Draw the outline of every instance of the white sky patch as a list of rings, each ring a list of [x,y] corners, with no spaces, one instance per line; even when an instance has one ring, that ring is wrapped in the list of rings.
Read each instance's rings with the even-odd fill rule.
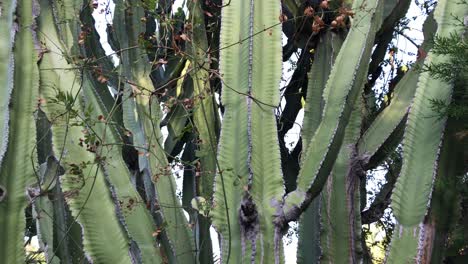
[[[112,25],[113,14],[115,7],[115,3],[111,0],[98,0],[98,8],[94,9],[92,15],[95,21],[95,27],[100,37],[100,42],[107,56],[111,56],[114,65],[119,65],[120,61],[118,57],[112,49],[109,43],[108,44],[108,39],[106,30],[108,24]]]
[[[189,11],[187,7],[187,1],[185,0],[175,0],[172,6],[172,13],[173,15],[177,12],[178,8],[182,8],[182,9],[186,15],[187,19],[189,15]]]
[[[293,74],[302,51],[301,49],[297,49],[299,50],[293,54],[289,60],[283,63],[283,71],[281,80],[280,84],[280,88],[284,90],[281,91],[281,100],[280,109],[282,110],[285,108],[286,102],[285,98],[283,96],[286,87],[291,80]],[[292,128],[286,133],[284,138],[286,146],[291,152],[296,145],[299,139],[302,126],[304,111],[305,110],[301,109],[297,116],[294,124]],[[283,32],[282,34],[282,41],[283,47],[287,42],[287,38]]]

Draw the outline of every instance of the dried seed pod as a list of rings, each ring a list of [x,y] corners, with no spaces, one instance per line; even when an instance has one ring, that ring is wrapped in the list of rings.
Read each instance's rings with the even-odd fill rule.
[[[306,7],[304,11],[304,15],[307,17],[313,17],[315,13],[315,11],[312,7],[308,6],[309,7]]]
[[[316,23],[314,22],[312,26],[312,30],[315,34],[316,33],[320,32],[321,27]]]
[[[326,1],[322,1],[320,4],[320,7],[323,9],[328,9],[329,8],[329,4],[328,1],[324,0]]]
[[[287,21],[288,19],[288,17],[284,14],[280,14],[279,19],[280,22],[283,23]]]
[[[340,15],[335,18],[335,19],[338,24],[339,24],[343,23],[345,18],[344,15]]]
[[[318,16],[314,16],[314,23],[315,23],[321,27],[323,27],[325,24],[322,19],[322,18]]]

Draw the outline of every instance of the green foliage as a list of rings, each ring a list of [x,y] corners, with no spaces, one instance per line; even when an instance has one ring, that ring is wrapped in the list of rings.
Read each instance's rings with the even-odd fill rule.
[[[437,55],[446,56],[449,58],[447,62],[444,62],[427,64],[420,68],[420,72],[428,72],[436,78],[441,79],[447,82],[453,82],[456,87],[460,87],[459,89],[455,89],[453,97],[457,99],[452,100],[449,102],[434,98],[430,98],[430,105],[432,110],[437,114],[439,118],[452,117],[459,119],[466,117],[468,114],[467,98],[463,87],[468,81],[468,77],[466,73],[468,72],[468,43],[466,38],[458,34],[452,33],[446,37],[438,35],[434,36],[432,52]]]
[[[422,67],[422,72],[427,71],[436,78],[442,79],[448,82],[467,81],[466,73],[468,70],[468,41],[459,34],[452,33],[448,36],[444,36],[436,35],[434,36],[432,52],[438,55],[444,55],[449,57],[448,62],[433,63],[427,64]],[[462,78],[464,80],[456,80]]]

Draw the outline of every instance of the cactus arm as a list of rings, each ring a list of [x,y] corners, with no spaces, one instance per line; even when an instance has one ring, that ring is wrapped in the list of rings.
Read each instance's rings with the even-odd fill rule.
[[[84,44],[80,46],[80,51],[82,55],[89,59],[93,59],[86,69],[87,78],[95,88],[96,93],[105,108],[106,113],[113,112],[112,119],[116,124],[122,124],[122,118],[123,114],[120,104],[115,107],[115,100],[120,97],[118,96],[113,97],[109,91],[109,86],[116,91],[119,89],[120,84],[118,83],[119,79],[111,56],[107,56],[100,42],[100,37],[94,25],[95,23],[94,19],[92,16],[92,8],[88,2],[84,1],[80,14],[80,21],[82,30],[78,33],[85,34]],[[113,126],[121,135],[122,138],[124,134],[123,128],[118,126]],[[107,80],[102,79],[98,79],[103,77]]]
[[[9,136],[9,143],[2,164],[0,172],[0,231],[3,241],[0,245],[0,263],[20,263],[25,261],[24,242],[24,236],[25,222],[24,211],[28,203],[26,196],[27,188],[35,180],[33,167],[30,165],[32,160],[36,164],[36,155],[33,151],[35,143],[35,121],[33,115],[37,98],[39,73],[36,64],[37,56],[34,45],[34,26],[37,9],[32,9],[35,2],[25,0],[18,3],[17,14],[21,15],[16,26],[19,30],[14,46],[14,60],[15,70],[11,80],[13,83],[12,104],[8,106],[10,118],[9,131],[5,131]],[[15,9],[6,9],[1,12],[10,12]],[[1,15],[8,16],[12,14],[5,13]],[[9,86],[2,90],[12,89]],[[14,41],[10,37],[7,41]],[[10,61],[8,56],[6,62]],[[9,95],[5,94],[8,100]]]
[[[82,4],[87,2],[76,0],[64,0],[62,1],[52,1],[48,8],[52,9],[55,25],[54,25],[58,33],[58,36],[67,51],[71,51],[74,53],[78,51],[78,47],[76,39],[80,30],[80,24],[76,22],[79,18],[77,10],[80,10]]]
[[[321,121],[324,103],[323,93],[334,62],[343,43],[343,36],[337,34],[329,30],[320,40],[314,53],[314,59],[309,76],[309,78],[306,101],[304,109],[304,117],[301,135],[302,133],[303,150],[307,150],[309,143]]]
[[[331,263],[359,263],[355,252],[359,246],[355,241],[359,241],[360,219],[357,219],[355,213],[360,212],[359,205],[359,201],[355,195],[359,192],[358,188],[359,184],[359,169],[356,165],[356,152],[354,144],[359,136],[361,121],[361,108],[358,100],[356,106],[351,115],[344,137],[344,141],[336,160],[326,185],[322,194],[323,208],[321,212],[324,217],[323,232],[321,236],[322,260]]]
[[[265,263],[283,262],[282,247],[278,242],[278,238],[273,221],[284,193],[283,178],[281,172],[281,158],[278,144],[276,119],[274,113],[275,107],[279,105],[279,85],[282,74],[282,59],[280,55],[282,51],[281,41],[281,28],[277,26],[269,29],[267,27],[278,23],[278,15],[281,11],[280,1],[253,1],[253,34],[266,30],[266,32],[253,36],[251,40],[251,61],[252,65],[250,94],[253,98],[247,97],[248,124],[247,131],[250,141],[249,145],[250,151],[248,160],[252,175],[252,186],[250,192],[256,205],[259,214],[260,232],[257,242],[257,248],[253,248],[253,255],[257,249],[257,263],[261,261]],[[271,54],[278,54],[272,57]]]
[[[1,3],[0,8],[1,9],[0,20],[0,83],[5,86],[1,89],[0,104],[0,167],[1,169],[2,162],[7,149],[8,142],[9,120],[9,104],[11,97],[11,92],[13,88],[14,69],[13,50],[14,40],[17,29],[17,25],[13,23],[17,1],[8,0]]]
[[[279,260],[280,247],[274,257],[269,253],[275,250],[275,240],[280,238],[276,237],[272,221],[278,202],[282,195],[282,178],[280,174],[280,159],[276,135],[276,124],[273,111],[279,100],[278,86],[281,73],[281,58],[268,55],[272,52],[276,54],[281,52],[279,27],[270,27],[277,24],[280,5],[258,1],[233,1],[222,9],[220,64],[220,71],[223,84],[222,101],[225,107],[218,156],[221,172],[216,178],[213,215],[213,223],[222,236],[222,261],[236,263],[242,260],[246,262],[261,261],[269,263]]]
[[[322,198],[321,194],[313,200],[309,206],[301,216],[299,226],[298,240],[297,257],[297,263],[301,264],[308,263],[318,263],[322,254],[322,250],[320,246],[321,235],[323,235],[322,222],[323,217],[325,217],[322,212],[322,205],[321,200]]]
[[[429,106],[429,99],[436,99],[450,102],[453,85],[442,80],[432,78],[430,72],[423,72],[420,77],[414,100],[408,115],[408,119],[403,141],[403,163],[401,172],[392,195],[392,207],[397,223],[388,257],[388,263],[400,263],[404,261],[421,261],[423,254],[422,245],[427,232],[422,223],[427,212],[427,207],[430,203],[434,179],[438,169],[440,148],[446,121],[446,117],[439,118]],[[444,37],[454,34],[462,34],[463,26],[457,20],[465,15],[466,9],[461,8],[455,1],[439,1],[433,16],[438,24],[437,35]],[[446,56],[434,54],[431,50],[426,57],[426,64],[446,62],[449,58]]]
[[[222,48],[249,37],[249,19],[248,14],[250,13],[248,1],[231,1],[229,5],[221,9],[222,17],[220,43],[220,73],[222,77],[223,90],[221,101],[225,108],[218,150],[219,172],[215,178],[215,189],[212,214],[213,224],[220,235],[221,253],[222,263],[240,263],[242,256],[240,229],[238,222],[242,188],[247,185],[248,176],[247,157],[248,150],[247,131],[243,128],[247,127],[247,116],[243,113],[247,107],[246,100],[239,93],[246,94],[247,90],[248,73],[245,66],[246,61],[241,61],[240,53],[244,58],[248,51],[248,42],[245,41],[228,48]],[[228,1],[223,1],[224,5]]]
[[[79,262],[84,259],[84,255],[82,241],[81,227],[74,220],[66,204],[60,184],[56,179],[64,173],[63,169],[56,166],[58,162],[53,155],[51,125],[44,112],[38,107],[36,119],[36,132],[38,160],[41,165],[38,172],[41,176],[39,180],[41,189],[51,195],[39,196],[34,204],[38,217],[37,222],[38,238],[42,248],[44,249],[46,256],[50,262],[60,261],[62,263],[68,263]],[[49,218],[53,219],[53,241],[50,241],[48,234],[42,234],[44,227],[40,227],[49,224]],[[38,201],[42,205],[37,205]],[[52,209],[49,208],[51,202]],[[70,228],[70,232],[66,231]],[[52,249],[52,254],[49,253]]]
[[[46,36],[42,34],[38,35],[46,50],[42,57],[40,64],[41,81],[40,85],[42,96],[46,101],[42,106],[52,124],[54,152],[57,158],[65,169],[65,174],[60,179],[64,196],[73,216],[82,227],[84,249],[89,259],[101,263],[131,263],[128,237],[122,228],[116,215],[114,204],[105,182],[103,171],[96,165],[94,154],[79,146],[79,138],[86,136],[82,132],[84,127],[77,125],[72,125],[73,113],[76,108],[77,100],[66,105],[53,102],[58,89],[76,98],[81,87],[78,72],[66,69],[71,67],[65,59],[69,57],[69,50],[65,50],[56,30],[52,12],[48,1],[41,0],[41,13],[39,21],[39,32],[47,32]],[[112,246],[106,241],[113,241]],[[59,244],[64,242],[59,240]]]
[[[452,88],[452,84],[447,83],[441,80],[432,78],[429,72],[423,72],[420,76],[416,93],[408,118],[407,126],[403,141],[403,148],[404,153],[402,171],[396,185],[392,200],[392,205],[395,216],[401,225],[410,226],[420,223],[426,213],[426,207],[429,200],[432,187],[433,178],[436,170],[441,138],[445,125],[445,118],[439,118],[429,106],[429,99],[439,99],[445,101],[450,101]],[[438,3],[434,16],[438,25],[437,34],[441,36],[448,36],[452,33],[460,33],[461,28],[456,26],[456,22],[452,17],[463,17],[464,11],[451,1],[442,1]],[[425,64],[444,62],[448,59],[446,57],[429,52]]]
[[[57,221],[54,217],[54,205],[52,200],[46,195],[42,195],[33,200],[33,216],[36,220],[37,234],[40,246],[44,253],[48,263],[58,264],[61,260],[60,257],[54,257],[54,221]],[[39,166],[39,174],[41,187],[36,190],[39,193],[41,189],[47,191],[55,188],[56,175],[63,174],[60,170],[60,166],[57,160],[53,157],[49,156],[45,162]]]
[[[198,138],[198,149],[195,153],[200,162],[199,175],[196,179],[198,188],[197,193],[211,203],[213,199],[213,190],[214,178],[216,174],[217,162],[216,158],[217,146],[217,135],[220,133],[216,130],[216,126],[219,122],[219,117],[217,107],[212,89],[210,83],[210,71],[211,56],[207,38],[207,33],[205,29],[205,24],[204,15],[201,2],[196,2],[188,5],[190,10],[192,28],[192,37],[188,47],[188,52],[192,67],[191,76],[194,90],[193,99],[194,105],[193,116],[193,120]],[[196,234],[199,245],[199,261],[202,263],[212,263],[213,255],[209,229],[210,224],[204,216],[198,215],[197,217],[199,222]],[[202,245],[199,241],[205,241]]]
[[[40,248],[44,253],[47,263],[55,264],[59,264],[61,261],[60,257],[54,257],[54,244],[53,242],[54,226],[53,209],[54,211],[53,203],[46,196],[42,196],[35,201],[33,205],[33,216],[36,220],[36,225],[37,235],[39,243]]]
[[[314,59],[309,77],[305,109],[302,131],[302,138],[303,150],[306,150],[311,139],[321,120],[324,101],[322,96],[326,83],[334,62],[344,40],[342,36],[329,31],[320,40],[314,52]],[[298,263],[318,262],[322,254],[320,245],[321,237],[325,234],[322,231],[322,223],[327,223],[326,216],[323,211],[322,199],[322,195],[318,195],[312,202],[300,218],[299,229],[299,237],[297,253]]]
[[[449,117],[441,151],[441,155],[436,180],[434,187],[433,195],[431,199],[431,209],[427,217],[424,222],[424,227],[426,234],[422,247],[427,249],[422,257],[423,263],[443,263],[447,255],[448,251],[447,243],[453,234],[459,232],[456,227],[458,221],[462,215],[462,211],[459,206],[462,205],[463,189],[459,185],[461,181],[459,175],[463,174],[463,152],[466,151],[467,143],[466,139],[462,140],[456,137],[456,132],[462,130],[465,123],[466,125],[467,117],[461,120],[457,120]]]
[[[58,257],[61,263],[74,263],[83,261],[86,258],[84,253],[82,237],[82,228],[73,218],[65,200],[64,194],[62,190],[60,182],[56,180],[55,186],[51,191],[55,199],[53,201],[54,237],[54,241],[57,241],[54,251],[54,255]],[[63,175],[61,171],[57,176]]]
[[[193,98],[195,106],[193,117],[200,142],[197,155],[201,163],[200,194],[211,201],[213,185],[213,180],[216,170],[216,160],[217,132],[215,126],[219,119],[218,115],[217,106],[215,107],[214,94],[211,90],[210,84],[209,61],[206,60],[210,58],[208,42],[206,36],[203,10],[201,8],[201,2],[191,5],[191,21],[193,29],[193,35],[192,40],[189,46],[189,52],[192,62],[192,69],[191,76],[194,88],[194,94]]]
[[[344,133],[351,111],[355,99],[358,95],[364,83],[377,25],[380,25],[382,9],[382,1],[374,1],[362,1],[355,1],[353,7],[356,13],[351,29],[339,53],[324,91],[325,105],[323,111],[322,120],[310,142],[308,147],[306,151],[301,170],[298,177],[298,188],[286,197],[284,210],[287,218],[297,219],[298,215],[321,190],[330,172],[341,145]]]
[[[106,141],[101,143],[105,145],[99,151],[99,156],[106,157],[106,161],[102,164],[103,166],[106,182],[110,187],[114,201],[114,207],[117,208],[117,213],[120,221],[125,227],[130,239],[138,248],[142,263],[161,263],[162,260],[156,245],[156,241],[152,235],[156,231],[156,227],[143,201],[131,181],[131,174],[123,160],[121,150],[119,145],[112,145],[120,142],[120,138],[117,133],[113,129],[109,127],[109,121],[99,122],[92,128],[98,137]],[[106,120],[111,120],[113,112],[108,113],[104,104],[99,99],[98,92],[94,89],[89,80],[87,80],[88,85],[83,85],[83,90],[85,106],[94,109],[91,116],[98,116],[103,115]]]
[[[411,69],[396,86],[394,96],[389,106],[384,109],[375,119],[363,135],[358,144],[359,154],[362,157],[366,157],[369,159],[373,159],[377,152],[384,147],[389,147],[385,143],[391,136],[405,117],[415,92],[418,80],[419,74],[415,69]],[[392,151],[394,149],[388,149],[388,151]],[[374,164],[377,162],[369,162]],[[403,129],[400,125],[400,130]]]
[[[147,195],[151,205],[153,214],[159,219],[157,223],[161,229],[164,249],[170,261],[174,261],[182,263],[190,263],[194,261],[194,251],[193,240],[185,217],[179,201],[176,196],[176,186],[174,178],[170,171],[170,167],[163,149],[162,135],[159,125],[162,115],[159,103],[153,93],[155,90],[149,76],[151,70],[147,55],[139,46],[141,23],[140,19],[144,16],[144,9],[140,6],[141,2],[135,3],[120,0],[116,2],[113,27],[119,40],[120,48],[125,49],[120,52],[122,65],[120,65],[125,82],[123,99],[124,123],[125,127],[130,130],[133,136],[133,142],[139,152],[139,166],[143,174]],[[154,191],[156,196],[149,194]]]
[[[424,63],[424,58],[420,58],[412,69],[409,70],[396,86],[390,105],[384,108],[375,119],[359,140],[358,145],[358,154],[362,157],[366,157],[371,165],[377,164],[387,156],[385,152],[389,152],[393,150],[399,142],[404,130],[405,120],[409,108],[412,102],[420,74],[417,68]],[[424,23],[423,31],[425,40],[421,47],[424,50],[430,49],[432,45],[430,40],[437,29],[435,22],[430,15]]]

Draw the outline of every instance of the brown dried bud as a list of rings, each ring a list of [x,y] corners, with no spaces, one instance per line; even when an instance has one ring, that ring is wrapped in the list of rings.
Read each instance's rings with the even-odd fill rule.
[[[304,15],[308,17],[313,17],[315,13],[315,11],[312,7],[308,6],[309,7],[306,7],[304,11]]]
[[[345,18],[344,15],[340,15],[335,18],[335,19],[338,24],[342,24],[343,23]]]
[[[99,75],[97,78],[97,80],[101,83],[107,83],[108,79],[108,78],[102,75]]]
[[[312,26],[312,31],[316,33],[320,32],[321,27],[317,24],[314,22]]]
[[[328,9],[329,8],[329,4],[328,1],[324,0],[326,1],[322,1],[320,4],[320,7],[323,9]]]
[[[186,23],[184,26],[185,31],[191,31],[192,29],[192,24],[190,23]]]
[[[185,98],[183,101],[183,106],[184,104],[185,108],[189,109],[193,108],[193,100],[188,98]]]
[[[318,26],[323,27],[325,24],[322,19],[322,18],[318,16],[314,16],[314,24],[315,22]]]
[[[280,22],[283,23],[287,21],[288,19],[288,17],[284,14],[280,14],[279,19]]]
[[[189,37],[185,34],[181,34],[180,37],[182,40],[190,42],[191,41]]]

